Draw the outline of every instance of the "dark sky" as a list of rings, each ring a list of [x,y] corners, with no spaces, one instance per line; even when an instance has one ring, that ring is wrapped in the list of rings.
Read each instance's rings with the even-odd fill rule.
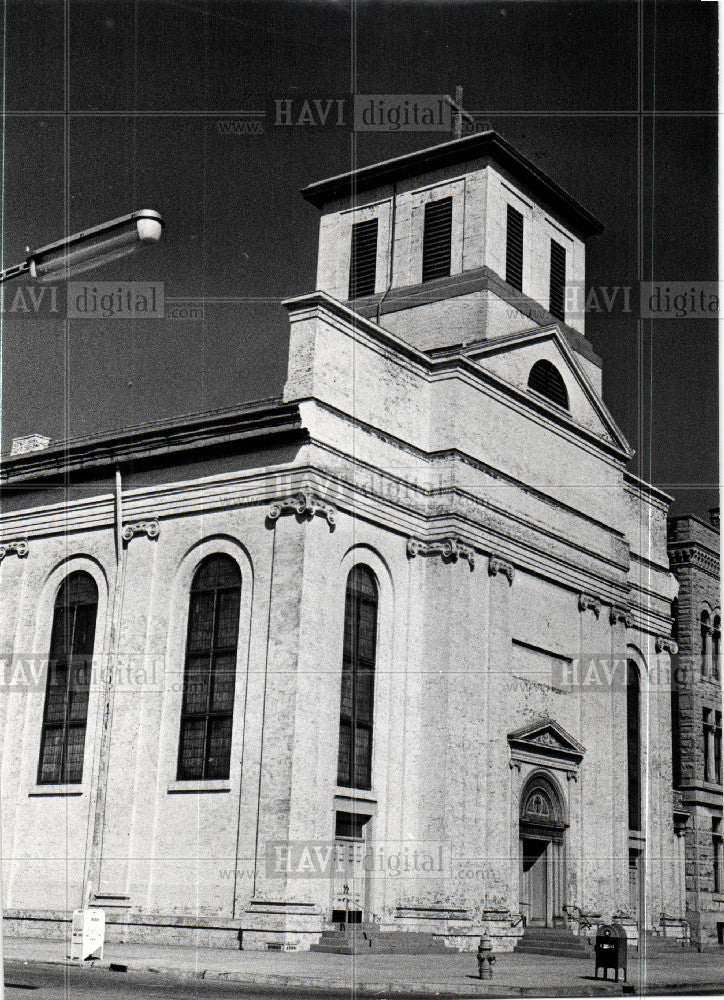
[[[286,368],[287,324],[280,300],[314,288],[318,214],[297,192],[313,180],[441,141],[440,133],[354,133],[347,107],[344,125],[276,125],[274,100],[349,99],[351,94],[438,94],[463,86],[465,105],[541,166],[605,224],[605,233],[588,241],[587,282],[595,288],[630,288],[631,313],[622,313],[623,291],[610,312],[589,313],[586,333],[604,362],[604,398],[638,454],[630,468],[675,495],[674,512],[704,514],[717,500],[717,330],[715,321],[688,318],[637,322],[639,279],[690,283],[717,280],[716,200],[717,3],[481,2],[259,2],[167,0],[109,2],[8,0],[7,7],[2,253],[4,266],[21,261],[25,245],[37,246],[139,207],[159,209],[168,225],[158,248],[91,272],[92,281],[163,281],[166,297],[208,297],[203,320],[70,320],[51,312],[48,296],[26,314],[12,307],[17,288],[7,283],[2,333],[3,448],[17,435],[39,430],[54,439],[80,436],[183,413],[228,406],[280,393]],[[253,111],[265,112],[262,135],[225,135],[218,126]]]

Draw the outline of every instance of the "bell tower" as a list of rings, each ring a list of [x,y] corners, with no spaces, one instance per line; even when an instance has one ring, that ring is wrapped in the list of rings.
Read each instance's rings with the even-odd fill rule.
[[[584,312],[585,240],[603,231],[601,224],[576,201],[492,129],[312,183],[301,192],[305,198],[321,210],[317,286],[424,352],[493,340],[541,326],[557,323],[594,383],[600,386],[600,361],[585,338]]]

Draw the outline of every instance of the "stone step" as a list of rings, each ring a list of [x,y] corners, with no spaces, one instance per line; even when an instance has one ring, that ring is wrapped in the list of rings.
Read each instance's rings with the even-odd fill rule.
[[[372,953],[379,954],[437,954],[450,953],[452,949],[447,948],[442,939],[425,932],[387,931],[360,929],[360,925],[353,925],[346,931],[323,931],[320,942],[311,946],[310,951],[321,953],[348,954]]]
[[[515,947],[516,953],[550,955],[561,957],[586,958],[592,957],[593,951],[586,939],[577,937],[568,928],[528,926]]]

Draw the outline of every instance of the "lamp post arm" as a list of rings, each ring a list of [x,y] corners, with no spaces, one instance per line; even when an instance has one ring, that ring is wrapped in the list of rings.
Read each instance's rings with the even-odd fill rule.
[[[29,259],[21,263],[1,270],[0,271],[0,284],[29,272],[30,268]]]

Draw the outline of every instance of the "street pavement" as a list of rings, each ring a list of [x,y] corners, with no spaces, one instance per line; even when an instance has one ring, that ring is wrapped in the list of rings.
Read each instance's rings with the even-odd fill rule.
[[[594,980],[594,959],[575,959],[519,954],[497,955],[491,982],[478,980],[475,953],[454,953],[438,955],[332,955],[303,952],[260,952],[145,944],[107,944],[102,962],[87,963],[85,968],[67,965],[65,941],[5,937],[6,981],[10,984],[14,972],[19,987],[36,975],[64,977],[73,985],[73,991],[46,995],[74,999],[102,994],[106,997],[168,997],[285,996],[349,997],[353,995],[403,996],[520,997],[621,996],[624,992],[669,993],[724,993],[724,952],[720,950],[702,953],[684,951],[653,957],[644,963],[635,956],[629,958],[629,984]],[[14,988],[8,991],[8,1000],[26,996],[44,1000],[43,992]],[[136,979],[143,985],[136,991]]]

